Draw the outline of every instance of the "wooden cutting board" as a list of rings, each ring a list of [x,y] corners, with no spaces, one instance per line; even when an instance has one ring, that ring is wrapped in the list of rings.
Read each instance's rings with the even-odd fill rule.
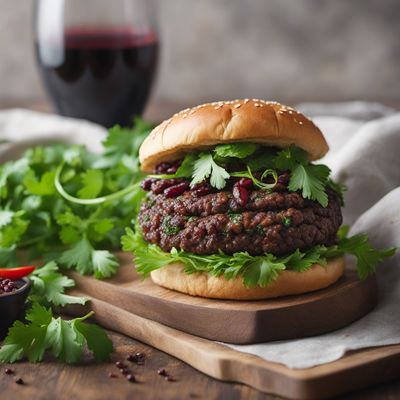
[[[209,376],[222,380],[242,383],[253,387],[261,391],[293,399],[323,399],[366,387],[400,377],[400,345],[396,345],[367,349],[351,353],[337,361],[308,369],[294,370],[279,364],[266,361],[256,356],[239,352],[221,344],[188,334],[144,318],[112,305],[107,302],[92,297],[91,302],[84,306],[72,306],[69,311],[73,314],[79,315],[90,310],[94,311],[97,322],[107,328],[127,335],[159,349],[176,357]],[[71,294],[84,295],[76,290]]]
[[[331,287],[311,293],[277,299],[258,301],[233,301],[208,299],[190,296],[159,287],[148,279],[143,281],[136,273],[131,261],[132,256],[123,252],[120,256],[122,263],[118,275],[112,279],[103,281],[73,273],[71,275],[77,284],[76,288],[90,298],[94,297],[133,314],[158,322],[181,331],[208,339],[230,343],[243,344],[297,338],[325,333],[343,327],[360,318],[372,309],[376,303],[376,282],[374,277],[361,282],[354,271],[347,271],[339,281]]]

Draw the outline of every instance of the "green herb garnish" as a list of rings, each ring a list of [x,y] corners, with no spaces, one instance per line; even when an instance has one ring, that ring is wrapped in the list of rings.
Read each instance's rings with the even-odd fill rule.
[[[123,251],[133,251],[135,255],[135,264],[138,272],[147,277],[152,271],[175,262],[182,262],[185,266],[185,273],[205,272],[215,276],[224,276],[227,280],[242,275],[244,284],[249,287],[259,286],[263,287],[268,285],[278,276],[280,272],[286,269],[301,272],[307,270],[314,264],[326,265],[328,259],[334,258],[349,253],[356,256],[358,273],[361,279],[365,279],[374,272],[377,264],[385,258],[395,254],[395,249],[376,250],[368,243],[366,234],[356,235],[350,238],[342,237],[337,245],[329,247],[318,245],[305,252],[298,250],[289,255],[280,257],[269,254],[261,256],[252,256],[246,252],[238,252],[228,256],[222,252],[206,256],[198,255],[173,248],[170,253],[163,252],[157,245],[147,243],[138,231],[134,232],[127,227],[126,235],[122,237]]]
[[[25,324],[17,320],[9,331],[8,335],[0,349],[0,362],[5,362],[12,363],[26,357],[30,362],[36,362],[41,361],[47,351],[51,352],[57,360],[72,364],[78,363],[82,359],[84,346],[86,346],[93,354],[96,359],[100,361],[108,361],[112,348],[112,343],[108,338],[102,329],[95,325],[86,323],[85,320],[94,314],[91,312],[83,317],[70,320],[64,320],[59,317],[54,319],[51,309],[47,309],[36,302],[31,309],[27,313],[26,318],[29,322]]]

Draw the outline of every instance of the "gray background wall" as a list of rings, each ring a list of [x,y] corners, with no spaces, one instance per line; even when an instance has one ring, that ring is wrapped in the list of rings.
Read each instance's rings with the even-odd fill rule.
[[[160,71],[152,99],[166,99],[189,103],[218,98],[255,97],[274,98],[282,101],[356,99],[400,100],[400,0],[157,0],[163,48]],[[10,99],[22,101],[44,97],[36,71],[32,50],[31,17],[32,0],[0,0],[0,99]]]

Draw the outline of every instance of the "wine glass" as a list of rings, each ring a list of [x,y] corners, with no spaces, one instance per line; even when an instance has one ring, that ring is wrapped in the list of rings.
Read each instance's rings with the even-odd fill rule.
[[[118,124],[125,126],[133,125],[133,115],[141,115],[148,99],[157,68],[159,46],[154,11],[151,1],[147,0],[36,0],[34,5],[35,19],[35,50],[41,77],[48,94],[60,115],[86,119],[108,127]]]

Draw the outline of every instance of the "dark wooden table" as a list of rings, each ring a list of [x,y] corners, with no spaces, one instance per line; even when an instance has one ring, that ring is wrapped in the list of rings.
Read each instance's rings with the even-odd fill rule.
[[[277,397],[265,394],[240,384],[221,382],[208,377],[173,357],[135,340],[116,333],[108,332],[114,344],[115,350],[110,363],[95,363],[89,359],[79,366],[68,366],[47,360],[38,364],[31,364],[23,362],[12,365],[0,365],[0,400],[21,400],[28,399],[43,400],[66,399],[70,400],[79,399],[91,400],[128,399],[161,400],[180,399],[261,399],[277,399]],[[365,400],[392,400],[400,398],[400,381],[375,387],[342,397],[342,399]],[[155,120],[166,117],[172,112],[179,110],[179,105],[173,104],[154,104],[147,112],[148,118]],[[130,365],[132,371],[137,378],[138,383],[130,383],[119,372],[114,363],[119,360]],[[144,365],[140,366],[125,361],[127,355],[141,351],[147,356]],[[48,111],[48,105],[43,102],[35,102],[22,105],[34,109]],[[157,368],[165,368],[175,380],[171,382],[165,380],[157,374]],[[15,375],[6,375],[4,371],[8,366],[15,371]],[[25,385],[17,385],[15,380],[20,377],[24,380]],[[11,103],[0,103],[0,108],[16,105]],[[115,373],[117,377],[109,379],[109,373]]]
[[[15,371],[15,375],[4,375],[5,365],[0,367],[0,400],[22,400],[26,399],[45,400],[64,399],[68,400],[81,399],[87,400],[134,399],[156,400],[185,399],[225,399],[229,400],[242,399],[277,399],[277,397],[264,394],[243,385],[221,382],[210,378],[178,360],[168,355],[135,340],[116,333],[109,333],[116,349],[113,355],[113,362],[120,360],[131,366],[131,370],[137,376],[138,383],[130,383],[119,372],[114,363],[100,364],[89,360],[80,366],[67,366],[49,361],[33,365],[25,362],[8,366]],[[400,382],[380,386],[344,397],[343,399],[375,400],[379,399],[392,400],[400,398]],[[127,355],[136,352],[143,352],[147,356],[144,365],[140,366],[125,361]],[[157,369],[162,367],[166,369],[176,381],[170,382],[165,380],[157,374]],[[24,381],[26,385],[17,385],[14,380],[20,376]],[[109,378],[109,372],[115,373],[117,378]]]

